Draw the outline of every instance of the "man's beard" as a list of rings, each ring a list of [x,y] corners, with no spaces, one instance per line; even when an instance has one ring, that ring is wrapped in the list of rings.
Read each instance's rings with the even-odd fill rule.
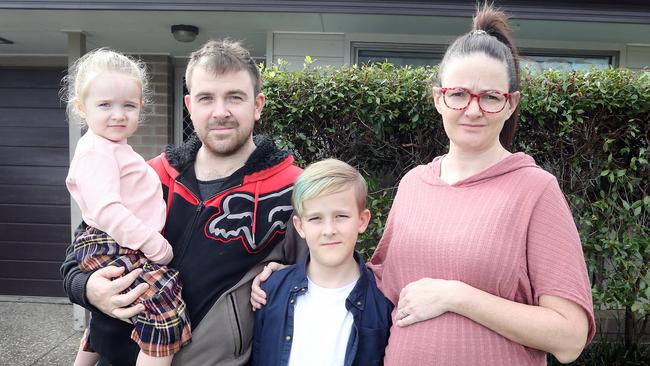
[[[198,135],[203,144],[212,154],[223,157],[226,157],[234,155],[242,149],[249,141],[253,131],[252,127],[250,131],[242,130],[240,123],[234,119],[230,119],[228,120],[217,120],[209,121],[206,128],[205,136]],[[234,129],[233,133],[222,139],[210,134],[211,130],[219,127],[233,128]]]

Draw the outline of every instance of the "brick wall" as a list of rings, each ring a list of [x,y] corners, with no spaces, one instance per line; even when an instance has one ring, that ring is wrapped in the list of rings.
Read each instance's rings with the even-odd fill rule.
[[[129,138],[129,143],[134,149],[147,160],[160,154],[165,146],[173,142],[174,78],[171,60],[167,55],[147,55],[139,57],[147,63],[152,93],[150,104],[145,108],[146,114],[145,121],[138,128],[135,134]]]

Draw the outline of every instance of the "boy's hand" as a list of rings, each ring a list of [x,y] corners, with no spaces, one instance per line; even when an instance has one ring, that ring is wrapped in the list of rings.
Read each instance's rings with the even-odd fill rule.
[[[266,304],[266,293],[261,289],[261,284],[267,280],[273,272],[277,271],[286,267],[287,266],[276,262],[269,262],[263,269],[254,279],[252,285],[250,302],[252,306],[252,310],[255,311],[262,308],[262,306]]]
[[[145,283],[138,285],[138,287],[123,294],[121,292],[128,288],[142,272],[142,269],[137,269],[122,277],[116,278],[124,272],[124,267],[109,266],[96,271],[90,276],[86,285],[86,296],[89,302],[99,310],[110,316],[130,323],[130,319],[144,310],[144,305],[141,304],[130,306],[134,301],[148,289],[148,285]]]

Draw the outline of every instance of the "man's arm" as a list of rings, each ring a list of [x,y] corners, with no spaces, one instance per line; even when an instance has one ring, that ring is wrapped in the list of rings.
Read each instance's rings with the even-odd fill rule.
[[[285,265],[275,262],[268,263],[258,275],[254,278],[251,289],[251,296],[250,301],[253,311],[260,309],[266,304],[266,292],[262,289],[261,284],[265,282],[273,272],[283,269],[289,264],[293,264],[305,257],[308,253],[308,247],[304,239],[299,236],[293,225],[293,220],[287,221],[287,229],[283,244]]]
[[[79,305],[89,310],[96,310],[86,301],[85,292],[85,286],[91,274],[82,272],[79,267],[74,254],[74,241],[66,248],[66,256],[64,261],[60,268],[63,279],[64,290],[72,303]],[[83,221],[76,229],[74,233],[75,239],[86,230],[87,226]]]

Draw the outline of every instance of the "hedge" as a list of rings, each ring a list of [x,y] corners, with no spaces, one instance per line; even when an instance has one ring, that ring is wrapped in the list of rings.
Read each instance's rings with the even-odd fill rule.
[[[597,308],[625,309],[627,318],[625,343],[628,348],[636,345],[650,313],[650,199],[648,195],[650,122],[650,72],[635,73],[626,69],[599,70],[572,72],[547,71],[541,74],[523,76],[521,86],[520,123],[513,150],[526,152],[534,157],[538,164],[556,176],[567,197],[579,230],[593,287],[594,302]],[[359,248],[364,256],[370,257],[380,237],[400,177],[413,167],[430,162],[434,157],[446,152],[448,144],[440,119],[431,102],[430,79],[436,72],[436,67],[398,68],[386,63],[374,66],[333,68],[306,67],[301,71],[286,72],[280,64],[263,70],[264,86],[267,102],[257,132],[271,134],[278,145],[293,151],[301,166],[326,157],[337,157],[358,167],[370,184],[369,207],[373,215],[371,226],[363,237]]]

